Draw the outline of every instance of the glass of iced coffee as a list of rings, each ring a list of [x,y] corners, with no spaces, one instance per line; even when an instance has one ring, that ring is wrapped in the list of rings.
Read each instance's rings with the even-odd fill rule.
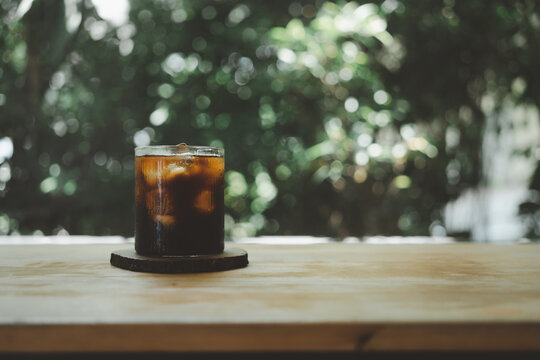
[[[220,148],[182,145],[172,146],[144,146],[135,148],[135,200],[136,214],[135,247],[137,254],[156,257],[219,254],[223,252],[224,246],[224,150]]]

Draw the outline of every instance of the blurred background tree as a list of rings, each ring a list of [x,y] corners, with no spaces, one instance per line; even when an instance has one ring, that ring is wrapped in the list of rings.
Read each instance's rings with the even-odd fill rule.
[[[444,234],[442,209],[466,189],[487,185],[490,152],[483,147],[486,130],[503,131],[505,119],[496,117],[506,106],[531,105],[538,114],[540,75],[537,71],[540,19],[535,1],[428,1],[409,4],[393,0],[371,3],[311,1],[276,2],[131,0],[124,19],[106,19],[97,1],[1,1],[0,57],[0,233],[33,233],[114,234],[133,235],[133,147],[138,145],[186,143],[226,147],[226,231],[235,237],[262,234],[305,234],[344,237],[371,234]],[[540,157],[537,138],[522,147],[520,156],[533,163]],[[537,127],[538,115],[529,120]]]

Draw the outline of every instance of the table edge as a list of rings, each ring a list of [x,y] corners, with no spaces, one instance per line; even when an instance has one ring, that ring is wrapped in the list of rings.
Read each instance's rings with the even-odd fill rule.
[[[540,351],[540,322],[525,323],[516,322],[512,323],[430,323],[411,324],[391,323],[354,323],[266,324],[262,323],[244,324],[72,324],[0,324],[0,353],[49,352],[160,351],[198,352],[213,351],[418,351]]]

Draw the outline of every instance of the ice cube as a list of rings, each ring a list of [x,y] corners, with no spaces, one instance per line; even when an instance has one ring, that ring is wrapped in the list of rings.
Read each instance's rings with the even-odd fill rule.
[[[165,176],[166,180],[170,180],[175,177],[178,176],[183,175],[187,175],[188,173],[188,168],[184,166],[179,166],[175,164],[172,164],[167,167],[166,175]]]
[[[204,174],[204,181],[206,185],[211,185],[216,183],[220,181],[223,177],[224,168],[223,167],[223,159],[215,157],[207,157],[202,160],[201,165],[201,170]]]
[[[171,180],[178,176],[184,176],[189,175],[192,169],[193,161],[193,156],[186,155],[175,159],[168,164],[163,173],[164,178],[167,182]]]
[[[171,215],[155,215],[154,217],[154,221],[157,222],[158,222],[164,226],[169,226],[174,225],[175,221],[175,217]]]
[[[153,159],[144,157],[140,157],[136,159],[136,170],[138,174],[142,177],[147,185],[154,186],[158,180],[158,176],[156,163]]]
[[[159,174],[157,169],[148,167],[145,169],[143,169],[143,175],[146,183],[150,186],[155,186],[157,183],[159,179]]]
[[[200,212],[206,214],[211,213],[214,209],[215,206],[214,202],[212,198],[212,192],[209,190],[202,190],[196,197],[193,204],[196,209]]]

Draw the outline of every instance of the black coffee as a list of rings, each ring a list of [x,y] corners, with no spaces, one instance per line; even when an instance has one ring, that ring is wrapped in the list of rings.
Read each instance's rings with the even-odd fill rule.
[[[151,256],[162,256],[212,254],[222,253],[224,246],[224,157],[220,155],[193,155],[189,153],[159,156],[136,156],[135,170],[136,212],[135,247],[137,254]]]

